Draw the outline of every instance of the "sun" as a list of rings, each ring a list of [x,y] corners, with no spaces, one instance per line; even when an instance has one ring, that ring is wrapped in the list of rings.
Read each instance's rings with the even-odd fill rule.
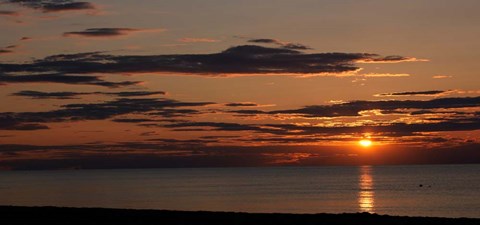
[[[367,139],[363,139],[359,141],[359,145],[361,145],[363,147],[370,147],[372,145],[372,141]]]

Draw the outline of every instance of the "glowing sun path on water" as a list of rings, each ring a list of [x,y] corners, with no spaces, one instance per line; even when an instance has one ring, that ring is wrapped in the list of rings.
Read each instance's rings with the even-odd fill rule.
[[[373,213],[374,211],[375,204],[374,197],[374,182],[372,174],[372,167],[370,166],[363,166],[361,167],[360,168],[359,187],[358,200],[359,210],[362,212],[366,212]]]

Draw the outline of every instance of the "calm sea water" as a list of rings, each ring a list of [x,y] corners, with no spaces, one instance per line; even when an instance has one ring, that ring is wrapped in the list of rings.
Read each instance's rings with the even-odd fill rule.
[[[372,212],[395,215],[455,217],[473,217],[480,218],[480,165],[424,165],[420,166],[374,166],[352,167],[287,167],[265,168],[199,168],[175,169],[102,170],[60,171],[13,171],[0,173],[0,205],[55,206],[133,208],[184,210],[199,210],[265,212],[310,213]]]

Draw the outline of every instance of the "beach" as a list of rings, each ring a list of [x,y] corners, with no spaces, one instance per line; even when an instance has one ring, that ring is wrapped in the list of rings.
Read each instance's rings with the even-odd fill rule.
[[[0,221],[2,225],[19,224],[48,224],[52,225],[59,224],[83,225],[94,224],[128,224],[137,225],[141,224],[145,225],[149,224],[180,225],[196,225],[205,224],[214,225],[227,224],[232,225],[255,224],[269,224],[282,225],[293,224],[297,225],[308,224],[352,225],[363,224],[387,225],[406,224],[412,225],[421,224],[441,224],[446,225],[453,224],[457,225],[462,224],[480,224],[480,219],[464,218],[417,217],[393,216],[364,213],[328,214],[301,214],[257,213],[218,212],[196,211],[141,210],[123,209],[93,208],[40,207],[0,206]]]

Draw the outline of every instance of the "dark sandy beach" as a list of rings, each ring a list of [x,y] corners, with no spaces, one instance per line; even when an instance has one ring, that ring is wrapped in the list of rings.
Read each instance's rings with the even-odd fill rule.
[[[431,224],[442,225],[453,224],[457,225],[464,224],[480,224],[480,219],[462,218],[409,217],[380,215],[365,213],[341,214],[311,214],[245,213],[223,212],[203,212],[152,210],[113,209],[97,208],[71,208],[49,207],[30,207],[0,206],[0,224],[6,225],[13,224],[48,224],[52,225],[57,224],[87,225],[92,224],[130,224],[140,225],[151,224],[174,225],[217,225],[264,224],[281,225],[285,224],[300,225],[304,224],[357,225],[364,224],[387,225],[406,224],[410,225],[421,224]]]

